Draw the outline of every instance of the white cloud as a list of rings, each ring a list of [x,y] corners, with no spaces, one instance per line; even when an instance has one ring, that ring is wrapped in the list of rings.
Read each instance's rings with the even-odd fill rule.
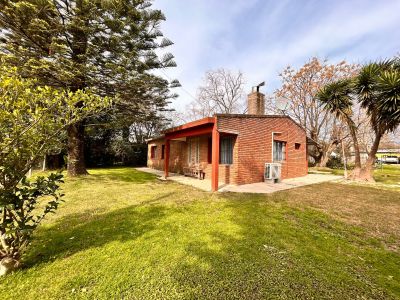
[[[345,59],[351,62],[362,62],[391,56],[400,53],[400,37],[397,29],[400,24],[398,13],[400,9],[400,1],[262,1],[250,0],[236,1],[222,0],[218,1],[206,0],[157,0],[154,5],[166,14],[167,20],[162,26],[163,33],[176,44],[169,49],[176,57],[178,67],[167,71],[170,77],[178,78],[187,92],[195,97],[197,87],[200,83],[205,71],[221,67],[241,70],[247,78],[248,88],[262,80],[267,80],[267,93],[279,85],[277,74],[287,65],[300,66],[312,56],[317,56],[335,61]],[[193,99],[183,90],[176,90],[181,95],[173,105],[177,110],[182,110],[186,104]]]

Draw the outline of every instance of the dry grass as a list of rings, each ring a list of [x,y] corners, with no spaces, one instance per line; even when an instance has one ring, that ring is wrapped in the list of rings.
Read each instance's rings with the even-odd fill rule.
[[[378,190],[372,187],[358,186],[334,183],[325,183],[317,186],[308,186],[291,190],[286,195],[288,202],[297,206],[301,204],[307,207],[313,207],[349,224],[360,226],[364,228],[371,237],[375,237],[383,240],[387,247],[393,250],[400,250],[400,192],[395,192],[387,190]]]

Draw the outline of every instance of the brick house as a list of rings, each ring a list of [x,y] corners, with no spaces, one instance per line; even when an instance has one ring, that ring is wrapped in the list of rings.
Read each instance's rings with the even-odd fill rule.
[[[287,116],[279,115],[265,115],[265,102],[263,93],[255,91],[248,96],[248,114],[218,114],[166,130],[161,136],[148,141],[148,167],[163,170],[166,178],[169,172],[182,173],[184,168],[190,165],[200,165],[205,174],[205,179],[211,179],[212,191],[218,190],[219,184],[232,184],[237,185],[260,182],[264,181],[264,173],[265,163],[277,162],[281,164],[281,179],[305,176],[308,172],[306,148],[306,134],[303,128]]]

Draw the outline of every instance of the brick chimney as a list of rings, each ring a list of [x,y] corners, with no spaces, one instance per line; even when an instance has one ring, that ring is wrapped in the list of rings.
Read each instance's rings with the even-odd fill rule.
[[[259,92],[257,87],[257,91],[251,91],[253,92],[248,95],[247,109],[248,107],[248,114],[255,115],[264,115],[265,113],[265,96],[264,94]]]

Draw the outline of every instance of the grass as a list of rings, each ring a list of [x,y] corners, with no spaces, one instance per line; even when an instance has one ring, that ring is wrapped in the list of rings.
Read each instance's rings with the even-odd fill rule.
[[[171,182],[158,181],[154,176],[127,168],[90,170],[91,175],[76,179],[67,179],[65,186],[66,200],[57,213],[49,218],[38,230],[33,243],[24,258],[25,268],[0,280],[0,292],[3,299],[247,299],[357,299],[395,299],[400,297],[400,192],[332,183],[327,183],[266,195],[221,193],[211,194]]]
[[[378,186],[388,185],[400,188],[400,165],[382,165],[381,167],[377,167],[374,171],[374,178]],[[344,169],[333,169],[321,167],[312,167],[314,168],[309,168],[311,172],[317,171],[321,172],[328,172],[337,175],[344,175]],[[347,171],[351,173],[351,170]]]

